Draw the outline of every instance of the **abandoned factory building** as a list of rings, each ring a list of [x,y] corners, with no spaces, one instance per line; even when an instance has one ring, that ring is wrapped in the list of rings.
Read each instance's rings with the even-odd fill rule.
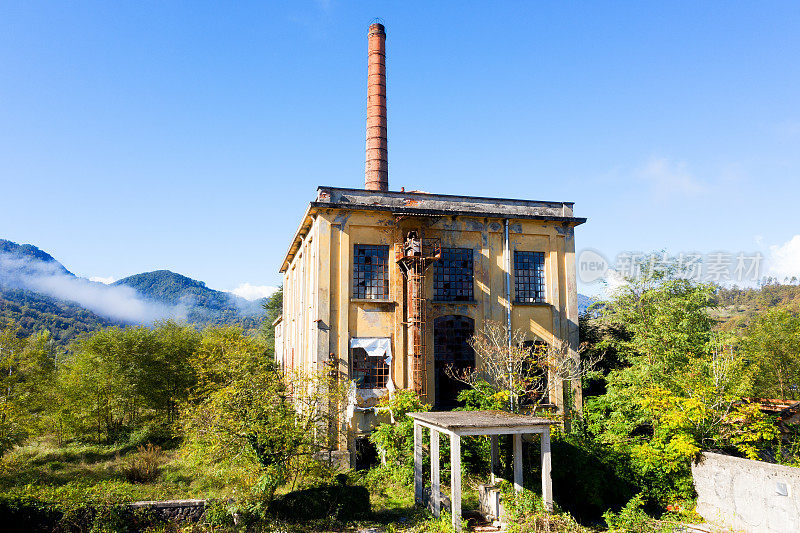
[[[366,188],[360,189],[320,186],[307,209],[280,268],[284,288],[283,315],[276,323],[276,357],[283,368],[312,372],[331,362],[354,382],[358,390],[337,438],[341,449],[352,448],[354,438],[368,433],[378,420],[372,407],[376,399],[397,389],[412,389],[436,409],[451,409],[462,386],[446,369],[464,370],[481,366],[467,340],[490,320],[524,332],[528,340],[567,345],[570,357],[578,357],[578,312],[576,282],[574,228],[586,220],[574,216],[572,203],[391,191],[388,187],[386,108],[385,33],[381,23],[369,27]],[[564,389],[556,383],[550,390],[549,403],[558,408],[563,407]],[[580,406],[580,383],[567,384]]]

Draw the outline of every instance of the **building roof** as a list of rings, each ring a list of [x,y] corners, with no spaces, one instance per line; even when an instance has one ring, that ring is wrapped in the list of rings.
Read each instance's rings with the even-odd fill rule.
[[[400,214],[445,215],[463,215],[483,217],[518,218],[565,221],[577,225],[583,223],[587,219],[573,217],[573,202],[558,202],[435,194],[417,191],[379,191],[321,186],[317,192],[317,199],[310,205],[317,207],[389,211]]]
[[[573,203],[452,195],[434,194],[418,191],[374,191],[370,190],[320,186],[315,200],[311,202],[296,233],[279,272],[284,272],[299,248],[302,240],[311,226],[311,217],[318,209],[333,209],[379,211],[387,212],[397,215],[438,216],[467,216],[484,218],[525,219],[558,222],[571,226],[575,226],[585,223],[587,219],[573,216]]]

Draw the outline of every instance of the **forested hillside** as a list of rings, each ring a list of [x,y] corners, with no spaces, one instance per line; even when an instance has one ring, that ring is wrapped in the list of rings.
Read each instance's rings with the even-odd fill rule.
[[[205,283],[167,270],[158,270],[129,276],[112,284],[116,286],[126,286],[134,289],[145,298],[175,307],[181,311],[185,311],[186,320],[192,323],[213,324],[240,323],[249,327],[257,327],[260,322],[258,315],[263,314],[263,301],[252,302],[228,293],[208,288]]]
[[[29,291],[20,289],[13,289],[0,287],[0,327],[10,324],[19,326],[21,335],[27,336],[44,331],[49,331],[56,343],[64,345],[81,333],[89,331],[94,331],[103,327],[113,325],[113,321],[104,318],[76,304],[59,300]]]
[[[794,311],[800,311],[800,285],[793,283],[779,283],[773,279],[767,279],[757,288],[719,287],[716,292],[715,297],[716,310],[711,314],[719,323],[720,329],[727,331],[743,328],[749,324],[760,314],[773,308],[782,308]]]
[[[107,285],[76,276],[49,254],[30,244],[20,244],[0,239],[0,324],[15,324],[25,336],[49,329],[57,343],[64,344],[82,332],[95,330],[112,324],[152,324],[160,320],[173,319],[201,325],[216,324],[236,324],[248,329],[258,327],[263,310],[263,301],[249,301],[229,293],[208,288],[205,283],[165,270],[137,274]]]

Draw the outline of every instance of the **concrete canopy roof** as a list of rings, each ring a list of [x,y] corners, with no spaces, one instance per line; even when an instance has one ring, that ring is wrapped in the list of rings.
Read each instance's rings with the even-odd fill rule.
[[[535,416],[498,411],[442,411],[438,412],[411,412],[406,415],[421,423],[444,431],[462,435],[510,434],[517,432],[527,432],[555,424],[554,420]]]

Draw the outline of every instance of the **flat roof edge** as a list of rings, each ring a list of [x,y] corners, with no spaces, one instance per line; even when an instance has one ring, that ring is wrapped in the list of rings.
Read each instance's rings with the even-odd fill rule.
[[[574,202],[564,201],[553,201],[511,198],[458,195],[408,191],[368,191],[358,188],[349,188],[319,185],[316,190],[331,190],[353,192],[364,193],[364,192],[394,196],[400,197],[412,195],[417,195],[423,197],[461,198],[468,198],[480,200],[520,202],[574,205]]]
[[[390,206],[334,203],[326,202],[311,202],[311,207],[318,208],[342,209],[356,211],[382,211],[405,215],[436,216],[464,216],[480,218],[521,219],[563,222],[570,222],[577,226],[586,222],[588,218],[550,215],[519,214],[517,213],[504,215],[496,212],[488,212],[457,210],[445,210],[407,207],[401,208]]]

